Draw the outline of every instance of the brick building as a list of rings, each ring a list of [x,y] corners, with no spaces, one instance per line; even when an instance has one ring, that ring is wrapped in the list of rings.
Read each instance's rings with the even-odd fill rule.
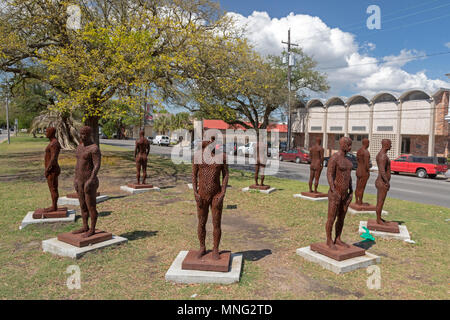
[[[405,92],[398,97],[393,94],[385,92],[376,95],[370,99],[361,95],[356,95],[345,100],[339,97],[333,97],[325,101],[320,99],[312,99],[295,110],[292,116],[293,122],[292,128],[293,136],[293,142],[295,146],[311,146],[314,142],[316,137],[321,137],[327,155],[330,155],[338,150],[338,142],[341,136],[349,136],[353,141],[352,151],[356,152],[361,146],[362,139],[367,137],[370,141],[370,151],[373,161],[380,148],[382,139],[387,138],[392,141],[392,148],[389,154],[390,158],[395,158],[404,153],[431,156],[449,156],[449,124],[444,118],[448,114],[450,89],[441,88],[434,93],[429,94],[421,90],[412,90]]]

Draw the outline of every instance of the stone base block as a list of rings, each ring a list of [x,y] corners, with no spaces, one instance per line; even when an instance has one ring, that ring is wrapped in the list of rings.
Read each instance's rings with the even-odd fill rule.
[[[378,224],[375,219],[368,219],[367,224],[367,228],[372,231],[379,231],[391,233],[398,233],[400,232],[399,228],[399,224],[396,222],[389,221],[385,221],[385,224]]]
[[[251,189],[263,190],[267,190],[271,188],[270,187],[269,185],[257,185],[255,184],[248,187]]]
[[[386,239],[394,239],[406,241],[410,241],[410,235],[406,226],[404,225],[398,225],[400,233],[395,233],[379,231],[370,230],[370,234],[374,236],[375,237],[380,237]],[[365,233],[364,227],[368,228],[367,227],[367,221],[360,221],[359,228],[359,234]]]
[[[78,198],[60,197],[58,200],[58,205],[70,205],[79,206],[79,200]],[[96,197],[96,202],[97,204],[105,201],[109,199],[109,196],[107,195],[101,195]]]
[[[328,196],[324,197],[316,198],[305,196],[301,194],[293,194],[294,198],[300,198],[312,201],[328,201]]]
[[[231,260],[230,267],[228,272],[203,271],[195,270],[182,270],[182,264],[188,253],[188,251],[181,251],[176,258],[165,275],[165,280],[178,283],[190,284],[195,283],[208,283],[229,284],[239,282],[242,267],[243,255],[241,254],[231,254]]]
[[[127,238],[112,235],[112,239],[83,247],[77,247],[67,243],[60,241],[56,238],[52,238],[47,240],[42,241],[42,247],[44,252],[48,252],[56,255],[70,258],[77,259],[84,255],[85,253],[97,250],[114,245],[128,242]]]
[[[376,214],[376,211],[360,210],[355,210],[349,206],[347,212],[353,214]],[[382,210],[382,215],[388,215],[388,212],[384,210]]]
[[[296,253],[301,256],[307,260],[318,264],[324,268],[329,270],[337,274],[353,271],[361,268],[365,268],[371,265],[375,264],[380,263],[380,257],[367,252],[365,252],[365,255],[341,261],[338,261],[323,255],[317,252],[311,251],[310,246],[296,249]]]
[[[59,241],[67,243],[73,246],[79,247],[83,247],[94,244],[112,239],[112,234],[104,231],[96,230],[95,229],[95,233],[91,236],[87,237],[83,237],[84,233],[74,234],[71,232],[63,233],[58,235],[57,238]]]
[[[353,202],[351,204],[350,202],[349,208],[351,208],[357,211],[374,211],[376,210],[376,206],[374,205],[368,204],[370,203],[357,204]]]
[[[259,191],[260,192],[265,194],[269,194],[277,190],[275,189],[277,188],[269,188],[271,189],[263,190],[259,189]],[[247,187],[242,189],[243,192],[248,192],[250,189],[251,191],[250,187]],[[251,189],[254,190],[258,190],[258,189]]]
[[[28,212],[22,221],[20,227],[19,225],[19,230],[20,230],[31,224],[53,223],[60,222],[74,222],[76,214],[75,215],[75,210],[68,210],[66,214],[66,217],[58,218],[43,218],[37,219],[33,218],[33,216],[34,212],[32,211]]]
[[[75,191],[75,193],[70,193],[66,195],[67,198],[78,199],[78,195]],[[96,197],[99,197],[100,196],[100,192],[97,192],[96,195]]]
[[[138,194],[150,191],[160,191],[160,188],[156,187],[149,188],[145,188],[135,189],[128,186],[122,186],[121,185],[120,190],[125,191],[132,194]]]
[[[185,270],[213,271],[220,272],[229,272],[229,267],[231,252],[229,251],[221,251],[220,253],[219,260],[212,260],[212,251],[209,251],[199,259],[197,256],[199,251],[195,250],[190,250],[186,256],[182,263],[182,269]]]

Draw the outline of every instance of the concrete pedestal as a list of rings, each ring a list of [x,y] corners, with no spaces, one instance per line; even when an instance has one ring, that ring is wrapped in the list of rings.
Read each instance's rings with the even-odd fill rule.
[[[347,212],[353,214],[371,214],[376,215],[376,211],[368,210],[356,210],[350,207],[349,206]],[[384,210],[382,210],[382,215],[388,215],[388,212]]]
[[[77,259],[84,255],[85,253],[97,250],[114,245],[128,242],[127,238],[112,235],[112,239],[87,246],[83,247],[77,247],[64,242],[60,241],[56,238],[52,238],[47,240],[42,241],[42,247],[44,252],[48,252],[59,256],[72,258]]]
[[[399,225],[399,233],[384,232],[380,231],[369,230],[370,234],[374,236],[375,237],[380,237],[386,239],[393,239],[407,241],[411,240],[410,235],[405,225]],[[359,234],[365,233],[364,227],[368,228],[367,227],[367,221],[360,221],[359,228],[358,233],[359,231]]]
[[[251,190],[259,191],[260,192],[265,194],[269,194],[277,190],[275,189],[277,188],[273,188],[273,187],[266,190],[256,189],[250,189],[250,187],[247,187],[242,189],[243,192],[247,192]]]
[[[61,197],[58,200],[58,205],[70,205],[79,206],[79,199],[75,198]],[[109,199],[109,196],[107,195],[101,195],[96,197],[96,202],[97,204],[105,201]]]
[[[307,260],[318,264],[324,268],[334,272],[334,273],[339,274],[363,268],[379,263],[381,261],[380,257],[367,252],[365,252],[365,255],[341,261],[338,261],[331,258],[325,256],[317,252],[311,251],[310,246],[296,249],[296,253],[301,256]]]
[[[19,230],[20,230],[31,224],[55,223],[58,222],[74,222],[75,220],[75,210],[68,210],[67,212],[67,216],[62,218],[46,218],[34,219],[33,216],[34,211],[32,211],[28,212],[22,221],[20,227],[19,225]]]
[[[150,191],[160,191],[160,188],[156,187],[148,188],[142,188],[136,189],[123,185],[125,186],[120,186],[120,190],[133,194],[138,194]]]
[[[315,201],[328,201],[328,197],[315,197],[317,198],[305,196],[301,194],[294,194],[293,197],[296,198],[301,198],[306,200]]]
[[[231,254],[230,271],[226,272],[205,271],[191,270],[183,270],[182,265],[183,261],[188,253],[188,251],[181,251],[176,258],[165,275],[165,281],[188,284],[197,283],[208,283],[229,284],[239,282],[242,267],[243,255],[241,254]]]

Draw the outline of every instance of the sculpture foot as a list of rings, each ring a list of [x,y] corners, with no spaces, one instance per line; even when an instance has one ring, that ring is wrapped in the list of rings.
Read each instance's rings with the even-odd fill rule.
[[[42,212],[46,213],[51,212],[57,211],[57,207],[56,209],[52,207],[50,207],[42,209]]]
[[[327,246],[332,250],[338,250],[337,246],[331,241],[327,241]]]
[[[199,259],[206,254],[206,249],[205,247],[201,247],[199,251],[198,250],[197,258]]]
[[[81,237],[83,238],[87,238],[95,234],[95,230],[90,230],[87,232],[82,234]]]
[[[339,239],[336,239],[335,243],[338,245],[340,245],[348,248],[351,246],[347,244],[346,243]]]
[[[376,220],[377,224],[382,225],[386,225],[387,224],[385,220],[380,218],[381,219],[378,219]]]
[[[212,259],[214,260],[218,260],[220,259],[220,255],[218,250],[213,250],[212,255]]]
[[[74,231],[72,231],[72,234],[78,234],[87,232],[89,229],[87,228],[82,228]]]

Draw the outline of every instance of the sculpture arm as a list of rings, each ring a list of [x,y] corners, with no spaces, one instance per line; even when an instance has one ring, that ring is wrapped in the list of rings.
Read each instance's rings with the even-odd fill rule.
[[[380,176],[384,183],[387,184],[389,183],[389,180],[387,176],[386,169],[386,163],[387,159],[386,155],[383,155],[381,163],[381,167],[380,165],[379,168],[378,168]]]
[[[327,175],[327,177],[328,183],[330,187],[331,192],[335,193],[335,187],[334,182],[336,174],[335,175],[336,167],[336,160],[332,157],[331,156],[328,162]]]
[[[149,142],[147,145],[146,155],[148,156],[150,151],[150,147],[151,149],[150,144]]]
[[[136,158],[138,151],[138,141],[136,141],[135,144],[134,154],[134,158]]]
[[[47,168],[46,167],[47,172],[51,171],[51,169],[52,169],[58,165],[58,159],[61,147],[60,147],[59,143],[55,143],[50,149],[50,153],[51,155],[49,164]]]
[[[324,149],[322,149],[319,151],[320,159],[320,164],[321,168],[323,168],[324,156]]]
[[[222,182],[222,186],[221,193],[224,194],[225,194],[226,190],[228,184],[229,174],[228,164],[226,162],[225,164],[225,160],[224,160],[224,164],[222,170],[222,178],[223,176]]]
[[[101,164],[101,154],[99,149],[98,146],[95,145],[95,147],[93,151],[92,150],[92,155],[93,169],[91,175],[89,179],[90,180],[92,181],[97,175],[99,171]]]
[[[366,165],[367,163],[366,169],[368,173],[370,170],[370,162],[371,162],[370,158],[370,154],[368,151],[366,154]]]
[[[197,185],[198,185],[197,181],[198,177],[199,165],[197,164],[193,164],[192,171],[192,183],[194,194],[197,195],[198,193]]]

